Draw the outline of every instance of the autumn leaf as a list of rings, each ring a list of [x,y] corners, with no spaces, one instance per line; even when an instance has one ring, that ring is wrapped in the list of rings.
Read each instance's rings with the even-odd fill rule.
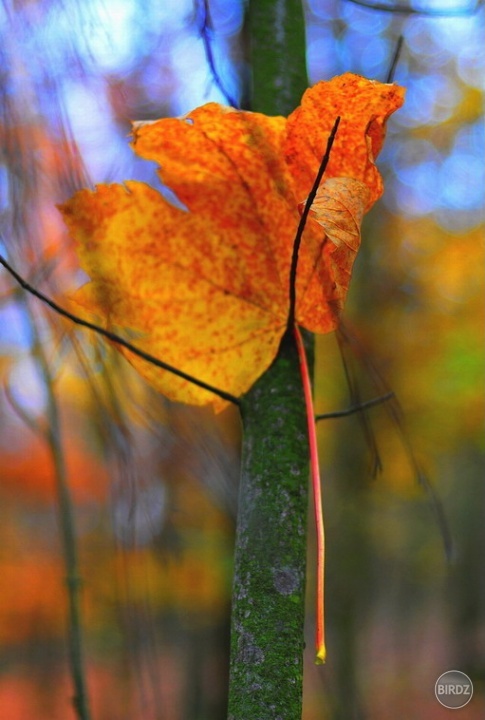
[[[336,328],[360,238],[360,220],[382,193],[382,181],[374,162],[383,142],[386,118],[403,103],[403,89],[347,74],[316,85],[304,94],[301,105],[287,119],[240,111],[210,103],[182,118],[135,124],[133,148],[140,157],[159,163],[161,179],[179,201],[173,203],[147,184],[133,181],[81,191],[60,208],[77,245],[80,263],[91,279],[75,296],[76,302],[107,327],[129,335],[138,347],[191,375],[238,397],[246,391],[274,360],[288,320],[290,266],[295,235],[299,220],[299,206],[310,192],[336,117],[342,117],[322,186],[308,222],[300,250],[296,286],[296,321],[311,332],[328,332]],[[155,387],[172,400],[196,404],[213,404],[217,411],[226,403],[211,393],[127,354],[128,359]]]
[[[342,306],[349,286],[353,262],[360,246],[361,234],[361,225],[370,193],[366,185],[361,181],[348,177],[338,177],[324,181],[317,192],[316,198],[312,204],[310,214],[324,229],[327,241],[322,247],[322,265],[332,278],[333,286],[331,296],[338,313]],[[303,209],[305,203],[300,203],[299,210]]]

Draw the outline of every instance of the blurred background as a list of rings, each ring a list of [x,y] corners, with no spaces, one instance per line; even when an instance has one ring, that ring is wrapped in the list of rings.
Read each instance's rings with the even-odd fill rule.
[[[462,720],[485,717],[485,515],[483,417],[484,305],[484,156],[483,87],[485,64],[483,3],[461,0],[401,2],[354,2],[347,0],[306,0],[307,58],[310,83],[348,71],[385,81],[400,35],[404,38],[394,80],[407,88],[406,105],[391,119],[380,163],[387,191],[367,220],[339,343],[334,336],[318,338],[315,379],[317,412],[332,412],[393,390],[402,408],[386,402],[361,414],[320,421],[319,434],[327,536],[327,607],[328,661],[324,667],[313,666],[313,539],[309,541],[308,654],[303,719],[445,718],[448,711],[435,700],[434,683],[445,670],[458,669],[472,677],[476,696],[460,713]],[[240,445],[240,421],[232,409],[216,417],[206,411],[171,404],[151,391],[120,356],[102,341],[60,319],[23,293],[0,271],[0,718],[7,720],[63,720],[74,717],[67,640],[74,628],[67,611],[66,560],[75,535],[78,557],[71,557],[70,588],[81,575],[87,686],[94,720],[223,720],[226,710],[229,608]],[[155,183],[155,167],[134,157],[129,146],[130,121],[180,115],[208,101],[240,103],[250,73],[243,30],[244,4],[235,0],[3,0],[0,6],[0,190],[1,250],[32,284],[60,302],[85,280],[55,206],[81,187],[133,178]],[[444,556],[447,532],[453,541],[450,560]]]

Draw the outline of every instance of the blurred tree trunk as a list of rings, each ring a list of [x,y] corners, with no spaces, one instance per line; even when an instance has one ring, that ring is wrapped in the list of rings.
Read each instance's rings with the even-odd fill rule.
[[[306,54],[305,31],[303,9],[301,0],[250,0],[247,18],[247,29],[249,44],[251,77],[250,100],[252,110],[270,115],[288,115],[299,103],[302,95],[308,85],[306,66]]]
[[[292,333],[284,335],[276,360],[243,399],[243,452],[236,539],[231,640],[229,703],[229,720],[300,720],[302,708],[306,542],[306,525],[308,494],[308,446],[305,408],[297,353]],[[272,115],[287,114],[297,106],[306,87],[305,42],[302,4],[295,0],[255,0],[249,4],[248,21],[252,78],[251,109]]]

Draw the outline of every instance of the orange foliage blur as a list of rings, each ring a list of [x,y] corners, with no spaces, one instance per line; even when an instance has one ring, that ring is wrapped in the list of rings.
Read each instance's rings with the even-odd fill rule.
[[[55,486],[55,476],[53,467],[52,456],[46,443],[34,437],[21,454],[16,447],[14,452],[3,451],[1,456],[2,470],[2,489],[12,497],[20,498],[32,502],[50,502],[55,501],[57,490]],[[102,501],[107,498],[108,478],[106,470],[85,448],[71,440],[65,446],[67,474],[71,491],[76,502]]]

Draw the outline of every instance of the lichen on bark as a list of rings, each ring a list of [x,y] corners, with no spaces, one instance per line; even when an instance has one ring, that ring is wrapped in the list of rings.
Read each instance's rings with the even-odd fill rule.
[[[308,442],[306,434],[305,408],[299,374],[298,358],[292,335],[285,334],[277,357],[273,364],[242,400],[244,437],[236,544],[233,600],[229,713],[230,720],[300,720],[302,705],[303,646],[306,546],[306,525],[308,494]]]

